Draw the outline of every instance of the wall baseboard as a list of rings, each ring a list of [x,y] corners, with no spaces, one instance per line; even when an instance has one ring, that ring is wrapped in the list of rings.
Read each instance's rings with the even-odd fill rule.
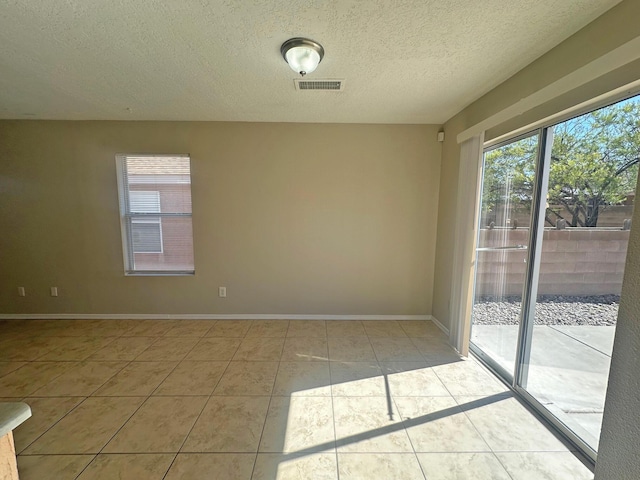
[[[0,320],[39,319],[127,319],[140,320],[153,319],[215,320],[230,319],[265,320],[277,319],[288,320],[431,320],[444,330],[443,326],[431,315],[332,315],[310,314],[80,314],[50,313],[48,314],[0,314]]]
[[[450,333],[448,328],[443,325],[437,318],[431,315],[430,316],[430,320],[448,336],[449,336]]]

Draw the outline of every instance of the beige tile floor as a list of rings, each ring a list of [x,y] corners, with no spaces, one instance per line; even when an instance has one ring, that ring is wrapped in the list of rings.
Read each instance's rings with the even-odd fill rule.
[[[472,359],[460,360],[433,323],[420,321],[322,321],[55,320],[0,321],[0,401],[23,400],[32,406],[33,416],[15,431],[21,480],[110,479],[153,480],[200,479],[301,479],[554,480],[593,479],[593,474],[489,373]]]

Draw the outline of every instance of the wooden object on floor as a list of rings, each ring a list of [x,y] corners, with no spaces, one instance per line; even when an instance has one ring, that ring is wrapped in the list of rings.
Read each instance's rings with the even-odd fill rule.
[[[15,451],[15,448],[12,431],[0,438],[0,480],[19,480]]]
[[[20,402],[0,403],[0,480],[19,480],[18,474],[14,440],[12,431],[26,420],[31,417],[31,409],[27,404]]]

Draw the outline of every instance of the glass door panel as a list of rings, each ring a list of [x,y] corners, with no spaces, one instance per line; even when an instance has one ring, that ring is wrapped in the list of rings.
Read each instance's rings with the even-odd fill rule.
[[[619,297],[621,291],[637,175],[640,140],[637,136],[637,119],[640,114],[640,99],[631,99],[567,121],[553,127],[553,145],[549,161],[549,175],[544,228],[539,256],[539,275],[535,287],[535,308],[530,331],[528,358],[523,358],[525,374],[520,385],[593,450],[597,451],[612,350]]]
[[[474,301],[472,311],[471,348],[482,356],[490,358],[493,363],[502,369],[506,377],[512,377],[515,363],[522,303],[522,296],[527,268],[526,259],[529,240],[530,211],[538,146],[538,134],[533,134],[485,152],[483,160],[483,171],[474,288]]]
[[[638,132],[640,113],[640,97],[635,97],[540,130],[536,135],[525,136],[485,151],[484,157],[475,270],[471,336],[471,349],[513,385],[515,391],[594,461],[597,453],[619,301],[623,277],[640,160],[640,139]]]

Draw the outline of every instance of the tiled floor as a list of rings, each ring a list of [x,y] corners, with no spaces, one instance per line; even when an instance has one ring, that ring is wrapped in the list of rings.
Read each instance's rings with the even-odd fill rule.
[[[593,479],[593,475],[489,373],[473,360],[461,360],[447,344],[441,332],[428,321],[321,321],[53,320],[49,321],[0,321],[0,400],[23,400],[32,406],[33,416],[15,431],[21,479],[133,479],[137,480],[216,479],[301,479],[554,480]]]

